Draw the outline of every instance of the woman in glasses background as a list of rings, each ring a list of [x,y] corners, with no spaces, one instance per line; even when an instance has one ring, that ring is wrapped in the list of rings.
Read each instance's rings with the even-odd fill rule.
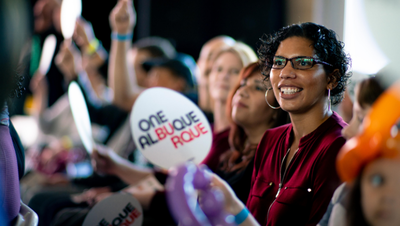
[[[284,28],[274,34],[263,36],[258,52],[264,78],[270,81],[272,88],[267,91],[265,95],[275,95],[279,106],[267,102],[270,107],[276,109],[280,108],[289,113],[291,123],[280,127],[268,130],[261,141],[255,154],[253,175],[251,181],[251,189],[246,206],[252,215],[246,215],[246,210],[236,197],[230,193],[225,183],[215,177],[214,184],[224,189],[227,200],[226,204],[231,213],[240,216],[247,216],[241,225],[256,225],[256,221],[262,225],[316,225],[324,214],[334,191],[340,183],[335,167],[336,156],[345,141],[341,131],[346,124],[339,115],[331,110],[331,104],[337,104],[342,100],[347,80],[351,76],[347,71],[351,60],[344,52],[343,43],[338,40],[334,31],[313,23],[294,24]]]

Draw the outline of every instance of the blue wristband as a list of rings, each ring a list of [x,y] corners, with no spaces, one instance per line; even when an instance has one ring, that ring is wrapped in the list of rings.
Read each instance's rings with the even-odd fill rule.
[[[245,221],[249,214],[249,210],[245,207],[235,216],[235,222],[238,226],[239,225]]]
[[[133,34],[131,33],[125,34],[121,34],[114,32],[112,32],[111,37],[112,40],[125,41],[131,41],[133,36]]]

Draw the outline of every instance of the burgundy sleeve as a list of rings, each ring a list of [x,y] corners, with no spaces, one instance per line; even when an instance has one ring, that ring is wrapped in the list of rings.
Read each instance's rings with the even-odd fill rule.
[[[219,164],[220,158],[221,155],[228,150],[230,150],[229,139],[229,129],[217,134],[213,134],[213,140],[212,145],[210,151],[206,157],[201,164],[203,164],[207,165],[210,170],[215,171],[217,168]]]
[[[339,151],[346,141],[342,136],[334,141],[320,157],[317,163],[312,171],[314,172],[313,178],[314,186],[313,185],[314,190],[312,203],[313,203],[311,210],[310,217],[307,225],[317,225],[320,220],[323,216],[329,204],[335,190],[341,183],[338,175],[336,171],[336,158]]]

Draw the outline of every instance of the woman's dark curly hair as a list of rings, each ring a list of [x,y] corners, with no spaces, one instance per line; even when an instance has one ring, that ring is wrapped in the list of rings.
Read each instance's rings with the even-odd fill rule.
[[[263,75],[264,75],[267,80],[269,77],[270,66],[273,58],[281,42],[286,39],[292,37],[303,37],[312,41],[316,53],[319,59],[334,66],[331,67],[323,64],[324,68],[327,75],[331,74],[335,69],[339,69],[338,73],[333,74],[337,82],[337,86],[331,90],[331,103],[334,105],[340,103],[343,98],[347,82],[351,76],[351,72],[348,72],[349,68],[351,65],[351,60],[349,56],[344,53],[344,44],[336,38],[336,33],[332,30],[328,29],[324,26],[309,22],[306,23],[298,24],[294,24],[283,28],[271,35],[263,35],[260,39],[261,42],[258,48],[259,61]]]

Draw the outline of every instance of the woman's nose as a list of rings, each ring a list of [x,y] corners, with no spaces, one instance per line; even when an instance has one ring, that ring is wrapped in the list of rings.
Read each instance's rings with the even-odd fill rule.
[[[295,70],[292,65],[290,61],[288,62],[287,63],[284,68],[280,69],[281,70],[280,73],[280,77],[284,79],[293,78],[295,78]]]
[[[248,97],[248,93],[247,86],[243,86],[245,87],[240,87],[242,88],[238,90],[239,96],[242,97]]]

